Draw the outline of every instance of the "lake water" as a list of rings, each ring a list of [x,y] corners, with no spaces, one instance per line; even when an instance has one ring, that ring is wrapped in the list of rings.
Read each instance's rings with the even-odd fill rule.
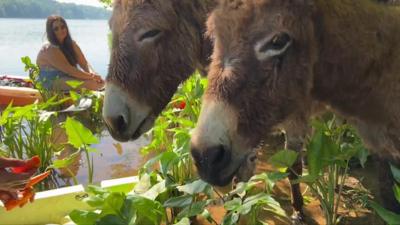
[[[20,59],[23,56],[29,56],[36,63],[36,57],[41,47],[46,40],[45,31],[45,19],[6,19],[0,18],[0,75],[28,75],[24,71],[24,67]],[[77,42],[89,62],[95,70],[104,77],[106,76],[109,59],[108,37],[109,29],[107,20],[75,20],[71,19],[67,21],[72,38]]]

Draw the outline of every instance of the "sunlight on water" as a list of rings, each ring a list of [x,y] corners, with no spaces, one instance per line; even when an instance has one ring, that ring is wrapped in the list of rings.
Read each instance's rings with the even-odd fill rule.
[[[45,19],[6,19],[0,18],[0,75],[6,74],[15,75],[27,75],[21,62],[20,58],[23,56],[29,56],[35,63],[37,54],[46,39],[45,34]],[[67,21],[72,37],[79,45],[87,59],[94,69],[104,77],[106,76],[109,59],[108,35],[109,31],[107,20],[75,20],[69,19]]]

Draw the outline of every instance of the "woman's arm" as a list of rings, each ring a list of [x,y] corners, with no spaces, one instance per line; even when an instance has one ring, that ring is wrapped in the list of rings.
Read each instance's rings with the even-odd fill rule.
[[[54,47],[50,47],[47,52],[48,53],[46,58],[47,58],[48,63],[55,68],[71,76],[81,79],[92,79],[93,75],[92,74],[88,72],[82,71],[71,65],[70,64],[60,49]]]
[[[74,40],[73,43],[73,48],[76,55],[77,56],[77,60],[79,65],[85,72],[94,73],[95,73],[93,69],[89,64],[80,48]]]

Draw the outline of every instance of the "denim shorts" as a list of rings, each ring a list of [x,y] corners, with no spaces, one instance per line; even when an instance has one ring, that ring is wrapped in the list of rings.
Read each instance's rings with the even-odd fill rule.
[[[53,90],[58,88],[56,87],[54,87],[54,82],[59,79],[67,80],[69,79],[73,80],[74,78],[58,70],[51,68],[46,68],[48,67],[44,68],[40,68],[40,73],[39,73],[37,81],[41,83],[43,87],[44,88]]]

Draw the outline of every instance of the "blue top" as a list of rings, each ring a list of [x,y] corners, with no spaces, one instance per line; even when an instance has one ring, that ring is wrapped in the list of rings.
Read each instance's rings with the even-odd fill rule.
[[[73,80],[74,78],[65,73],[53,68],[49,67],[40,67],[40,72],[38,76],[38,80],[37,81],[41,83],[44,89],[59,89],[60,88],[54,87],[54,81],[58,79],[69,79]]]

